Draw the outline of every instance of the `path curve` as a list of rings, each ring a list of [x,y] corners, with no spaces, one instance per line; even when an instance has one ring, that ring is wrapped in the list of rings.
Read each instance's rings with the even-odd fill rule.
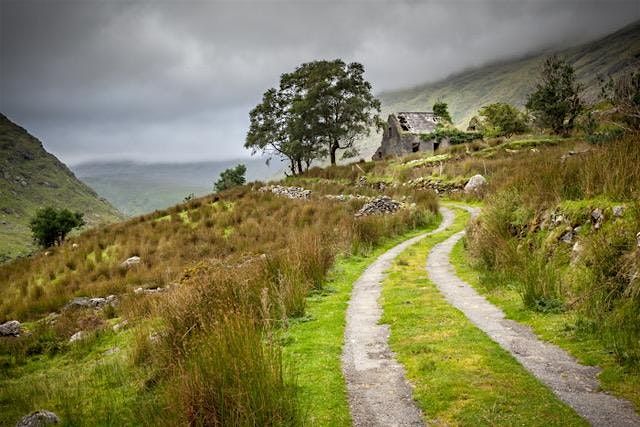
[[[445,297],[447,301],[461,311],[479,328],[502,347],[511,353],[525,368],[546,385],[562,400],[593,425],[598,426],[640,426],[640,416],[635,412],[631,403],[600,391],[597,376],[600,368],[581,365],[573,357],[557,346],[540,340],[528,327],[506,318],[503,312],[480,295],[469,285],[456,276],[455,271],[450,262],[450,254],[454,246],[464,235],[463,231],[434,246],[427,259],[427,270],[431,280]],[[460,206],[476,216],[480,211],[476,208],[464,207]]]
[[[393,261],[401,252],[429,235],[437,233],[452,225],[455,215],[450,209],[441,208],[442,221],[438,228],[405,241],[387,251],[373,262],[354,284],[346,317],[345,342],[342,358],[343,371],[346,381],[350,408],[354,426],[423,426],[422,413],[413,400],[411,387],[405,378],[403,367],[396,361],[395,356],[388,346],[389,325],[379,325],[382,310],[378,302],[381,292],[381,284],[387,270]]]

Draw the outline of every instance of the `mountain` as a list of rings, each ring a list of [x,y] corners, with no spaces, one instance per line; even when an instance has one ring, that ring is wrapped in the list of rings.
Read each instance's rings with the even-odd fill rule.
[[[550,54],[555,53],[564,57],[574,65],[578,79],[585,85],[585,99],[594,100],[600,91],[599,76],[617,75],[640,65],[640,21],[623,28],[601,39],[558,51],[547,51],[523,58],[500,62],[464,71],[439,81],[427,83],[406,89],[381,93],[379,97],[382,103],[383,115],[385,119],[389,113],[400,111],[430,111],[435,101],[442,100],[448,103],[450,112],[457,126],[465,128],[470,118],[475,115],[480,107],[495,102],[505,102],[522,107],[526,101],[526,96],[532,91],[543,62]],[[365,157],[369,159],[379,144],[381,137],[378,133],[364,141],[362,152]]]
[[[85,213],[85,222],[90,226],[117,220],[121,218],[121,214],[105,200],[101,198],[89,187],[77,179],[67,167],[54,156],[46,151],[40,141],[0,113],[0,261],[26,254],[34,249],[28,226],[29,221],[37,208],[47,206],[64,207]]]
[[[141,163],[126,161],[83,163],[72,167],[78,178],[93,188],[126,215],[136,215],[168,207],[180,202],[188,195],[192,193],[196,196],[201,196],[211,192],[213,185],[221,172],[240,163],[247,165],[246,181],[265,180],[278,175],[279,169],[274,163],[270,168],[263,159],[241,159],[243,160],[211,161],[184,163]]]

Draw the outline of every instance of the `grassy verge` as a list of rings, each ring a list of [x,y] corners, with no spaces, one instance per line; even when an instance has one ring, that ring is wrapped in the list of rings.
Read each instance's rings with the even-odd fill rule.
[[[468,213],[458,213],[454,226],[444,232],[431,236],[405,251],[396,261],[384,283],[383,296],[384,322],[391,325],[390,345],[405,368],[409,380],[414,386],[414,397],[426,415],[427,422],[444,425],[587,425],[575,412],[557,399],[550,390],[540,383],[519,364],[515,359],[478,329],[460,312],[447,303],[434,285],[428,280],[425,265],[427,254],[434,245],[463,228],[468,218]]]
[[[293,367],[299,389],[299,394],[309,425],[326,426],[349,426],[351,423],[344,378],[342,374],[341,363],[346,311],[353,283],[375,259],[387,250],[405,240],[437,226],[438,221],[430,227],[413,231],[402,236],[389,240],[365,256],[346,256],[338,259],[331,271],[323,290],[313,293],[307,300],[306,317],[292,321],[283,338],[285,363]]]
[[[484,276],[470,265],[469,258],[464,245],[463,239],[454,248],[451,259],[458,275],[494,304],[502,309],[508,318],[530,326],[541,339],[551,342],[565,349],[582,363],[588,365],[597,365],[603,369],[599,377],[603,389],[628,399],[633,402],[637,410],[640,409],[640,372],[628,366],[623,366],[618,363],[614,356],[594,334],[581,330],[579,317],[572,311],[566,311],[558,313],[549,312],[545,313],[534,311],[525,307],[520,294],[514,286],[495,282],[500,279],[499,275],[483,278]]]

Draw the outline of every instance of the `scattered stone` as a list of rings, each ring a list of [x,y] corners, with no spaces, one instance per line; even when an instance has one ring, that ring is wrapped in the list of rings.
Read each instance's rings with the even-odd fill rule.
[[[614,206],[612,210],[615,217],[621,217],[624,215],[625,207],[622,205],[616,205],[618,206]]]
[[[289,187],[277,185],[269,186],[261,187],[258,191],[264,192],[268,192],[292,199],[308,199],[311,194],[311,190],[305,189],[301,187],[294,187],[296,186]]]
[[[71,336],[69,340],[69,343],[73,343],[77,342],[86,338],[88,334],[84,331],[78,331]]]
[[[325,195],[324,197],[328,199],[333,200],[344,202],[354,200],[364,200],[369,201],[373,198],[367,196],[361,195],[355,194],[357,195],[351,194],[340,194],[338,195]]]
[[[387,196],[380,196],[372,200],[364,205],[355,215],[356,217],[372,215],[383,214],[387,214],[394,213],[402,207],[402,203],[394,200]]]
[[[106,298],[100,297],[78,297],[74,298],[68,303],[64,307],[65,309],[84,308],[101,308],[107,305],[114,305],[117,301],[117,297],[114,295],[110,295]]]
[[[112,329],[114,332],[118,332],[125,329],[128,325],[128,321],[126,320],[122,320],[124,321],[119,322],[114,325],[113,325]]]
[[[591,219],[595,229],[597,230],[600,229],[604,220],[604,216],[602,211],[599,207],[591,212]]]
[[[17,422],[16,427],[43,427],[49,425],[61,423],[59,417],[54,413],[49,411],[43,410],[39,410],[27,415]]]
[[[487,183],[486,179],[482,175],[478,174],[470,178],[470,179],[467,183],[464,188],[465,193],[469,194],[472,193],[478,193],[483,190]]]
[[[582,226],[576,226],[573,230],[574,234],[580,234],[578,233],[582,230]]]
[[[401,184],[404,186],[409,186],[416,189],[430,189],[437,193],[453,193],[460,192],[464,187],[464,185],[460,183],[445,182],[439,179],[431,177],[419,177],[415,179],[407,181],[408,182]]]
[[[574,238],[574,234],[573,230],[569,230],[571,231],[568,231],[563,234],[560,239],[563,243],[570,244],[572,243]]]
[[[168,289],[165,287],[147,288],[139,287],[135,289],[134,288],[134,293],[137,294],[152,294],[164,292]]]
[[[120,266],[126,268],[131,268],[131,267],[139,264],[141,260],[139,256],[132,256],[121,263]]]
[[[561,156],[561,161],[563,162],[568,158],[577,155],[588,153],[591,150],[587,149],[586,150],[578,151],[569,151],[565,154]]]
[[[118,347],[114,347],[105,351],[103,354],[108,356],[119,352],[120,350],[120,348]]]
[[[0,336],[14,336],[16,337],[20,335],[21,329],[21,325],[19,321],[15,320],[11,320],[0,325]]]

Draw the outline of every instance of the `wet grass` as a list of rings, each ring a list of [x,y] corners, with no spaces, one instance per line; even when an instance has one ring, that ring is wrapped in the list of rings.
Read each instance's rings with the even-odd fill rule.
[[[308,424],[315,426],[350,426],[351,422],[344,379],[341,368],[341,359],[344,337],[346,311],[353,284],[370,264],[388,249],[405,240],[434,228],[440,221],[435,221],[430,227],[410,232],[394,239],[390,239],[374,250],[366,254],[343,257],[338,259],[321,291],[316,292],[307,298],[306,313],[305,317],[292,321],[283,336],[285,363],[291,365],[296,376],[297,384]]]
[[[460,312],[446,302],[433,283],[428,280],[425,265],[427,255],[433,246],[463,228],[469,214],[458,212],[455,224],[447,230],[427,238],[404,252],[396,261],[384,283],[382,300],[384,312],[382,322],[391,325],[390,346],[407,371],[407,377],[414,387],[414,398],[425,414],[425,421],[439,425],[552,425],[561,426],[588,425],[574,411],[556,398],[549,389],[534,378],[507,352],[478,329]]]

